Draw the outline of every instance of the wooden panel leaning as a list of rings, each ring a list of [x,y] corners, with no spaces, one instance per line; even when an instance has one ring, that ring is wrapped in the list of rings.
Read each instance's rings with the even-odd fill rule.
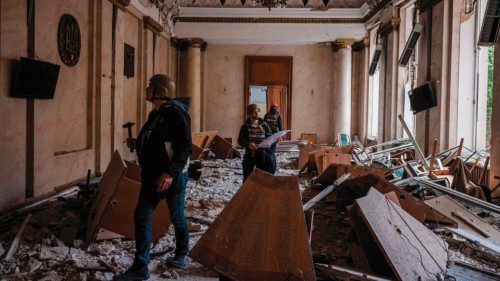
[[[141,185],[140,172],[140,167],[134,163],[126,161],[124,162],[119,153],[115,151],[114,155],[103,176],[98,188],[97,195],[94,197],[87,226],[86,243],[90,242],[100,228],[119,234],[131,239],[135,239],[134,222],[134,211],[139,195]],[[161,199],[153,214],[153,241],[156,241],[167,233],[170,223],[168,209],[165,201]]]
[[[292,277],[305,280],[315,280],[314,266],[309,241],[298,183],[297,176],[274,176],[260,170],[256,169],[234,196],[189,254],[192,259],[234,280],[288,280]]]
[[[349,211],[357,235],[367,255],[371,268],[374,273],[399,280],[436,280],[436,276],[445,274],[447,269],[447,245],[443,240],[401,208],[392,202],[375,189],[371,188],[365,197],[356,200],[355,204]]]

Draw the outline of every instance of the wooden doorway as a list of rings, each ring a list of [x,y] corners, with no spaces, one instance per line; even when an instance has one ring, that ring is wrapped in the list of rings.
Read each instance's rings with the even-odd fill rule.
[[[291,111],[292,105],[291,101],[292,91],[292,72],[293,58],[281,56],[245,56],[245,66],[244,111],[246,114],[246,107],[251,103],[257,103],[261,110],[260,118],[264,116],[269,109],[272,103],[277,103],[283,122],[283,129],[289,129],[291,126]]]

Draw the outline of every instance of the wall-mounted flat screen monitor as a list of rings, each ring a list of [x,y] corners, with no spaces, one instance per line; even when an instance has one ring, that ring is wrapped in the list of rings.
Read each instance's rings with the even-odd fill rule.
[[[12,86],[11,93],[11,97],[43,99],[53,99],[57,82],[60,66],[52,63],[21,57],[21,58],[17,66],[17,71],[15,71],[15,75]]]
[[[422,84],[409,91],[409,97],[411,109],[413,112],[415,114],[433,107],[437,105],[437,98],[432,86],[431,82],[426,82]]]

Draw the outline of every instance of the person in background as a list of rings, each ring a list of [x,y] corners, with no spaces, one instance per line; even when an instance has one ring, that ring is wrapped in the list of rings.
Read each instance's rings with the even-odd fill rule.
[[[282,125],[282,119],[278,109],[278,105],[275,103],[273,103],[270,108],[268,112],[266,113],[264,117],[264,121],[268,124],[273,134],[274,133],[275,133],[283,130]]]
[[[174,227],[176,245],[174,257],[167,260],[167,267],[184,268],[188,265],[186,258],[189,248],[189,236],[186,218],[184,213],[185,195],[188,174],[189,158],[192,151],[190,125],[190,118],[187,111],[189,104],[182,103],[179,99],[172,99],[171,97],[175,91],[175,85],[172,79],[162,74],[156,74],[150,78],[149,85],[146,89],[146,100],[152,103],[154,107],[139,134],[137,140],[127,138],[127,147],[137,149],[138,160],[141,167],[141,186],[140,193],[134,214],[136,251],[133,265],[124,273],[116,276],[113,280],[147,280],[149,276],[148,264],[150,260],[150,250],[152,239],[152,214],[160,200],[165,199],[168,206],[171,221]]]
[[[242,163],[243,168],[244,182],[252,172],[255,166],[256,167],[269,173],[274,174],[276,169],[276,159],[274,151],[270,148],[257,148],[258,144],[262,142],[266,138],[272,135],[272,131],[268,124],[263,119],[259,118],[260,108],[255,104],[250,104],[247,108],[247,119],[240,129],[238,141],[239,145],[245,148],[245,152]]]

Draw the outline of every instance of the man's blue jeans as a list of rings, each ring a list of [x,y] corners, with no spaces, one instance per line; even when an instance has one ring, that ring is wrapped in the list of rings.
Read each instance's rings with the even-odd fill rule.
[[[156,192],[156,184],[147,184],[143,179],[143,182],[134,215],[136,248],[135,262],[146,266],[150,260],[150,247],[152,240],[152,215],[155,208],[161,199],[165,198],[170,214],[171,221],[174,227],[176,244],[175,255],[178,256],[187,255],[189,248],[189,235],[187,223],[184,212],[185,196],[186,186],[188,179],[188,173],[186,172],[178,175],[178,183],[180,186],[180,192],[175,195],[166,196]]]

